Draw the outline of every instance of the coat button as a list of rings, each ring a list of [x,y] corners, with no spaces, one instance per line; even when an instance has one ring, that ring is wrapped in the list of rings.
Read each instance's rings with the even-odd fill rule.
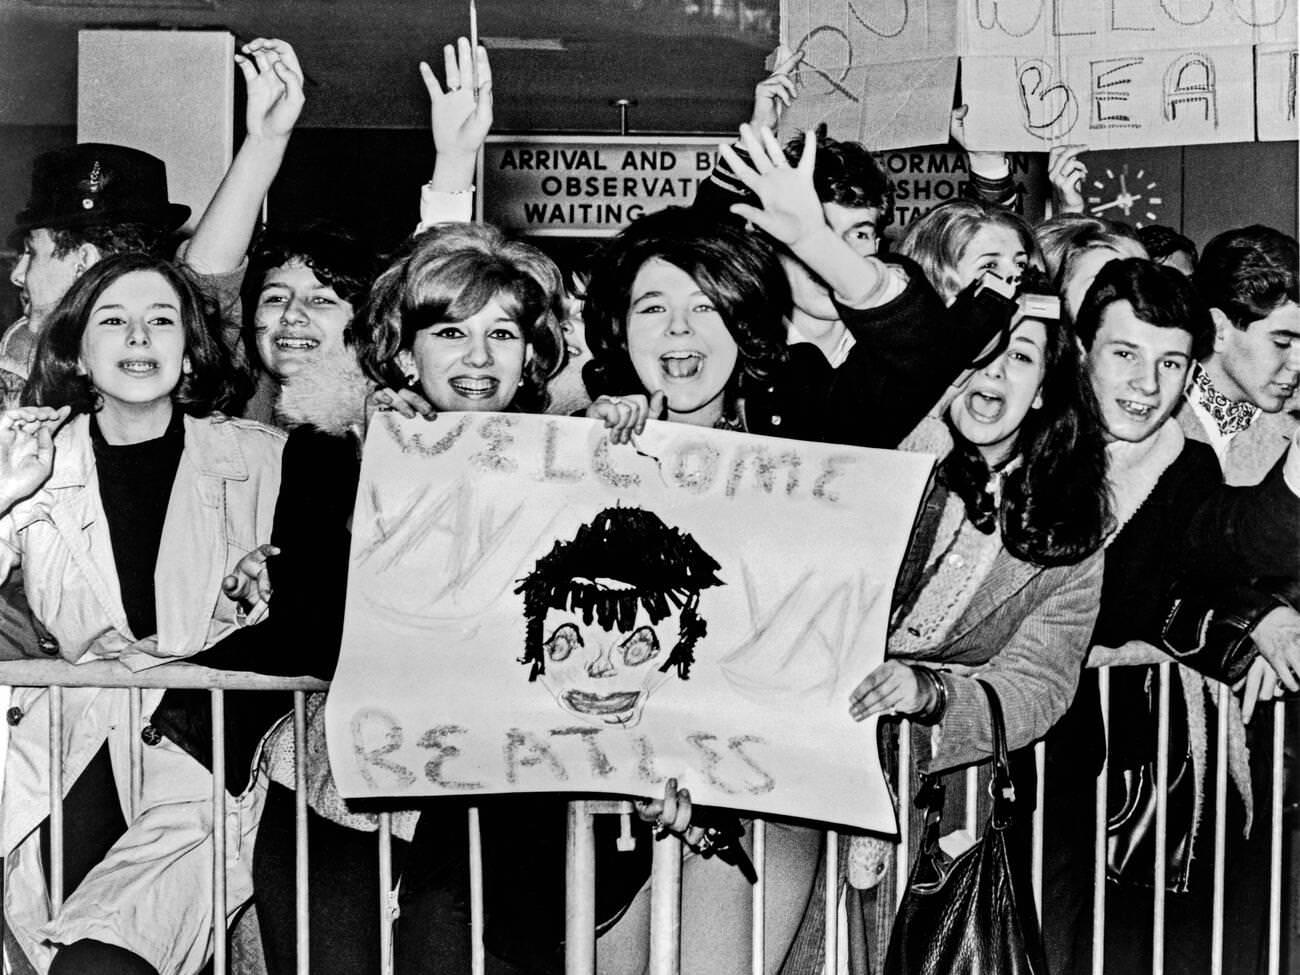
[[[58,656],[60,648],[57,640],[51,636],[42,636],[38,642],[38,649],[44,654],[48,656]]]
[[[158,745],[162,740],[163,736],[160,730],[151,724],[144,726],[141,732],[141,738],[145,745],[152,747]]]
[[[17,726],[21,721],[24,715],[23,709],[17,706],[13,706],[6,711],[6,722],[11,726]]]

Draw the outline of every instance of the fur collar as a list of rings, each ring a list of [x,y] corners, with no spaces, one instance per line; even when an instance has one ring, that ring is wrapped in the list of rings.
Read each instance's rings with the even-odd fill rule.
[[[1182,452],[1186,440],[1181,427],[1173,418],[1168,418],[1153,436],[1139,443],[1116,441],[1107,446],[1108,464],[1108,482],[1112,495],[1115,528],[1108,537],[1106,544],[1115,538],[1146,500],[1165,471]]]
[[[364,431],[367,401],[374,387],[362,371],[351,349],[345,348],[335,354],[317,361],[312,367],[284,380],[276,407],[276,416],[288,430],[300,426],[312,426],[328,434],[339,435],[352,431],[361,439]]]

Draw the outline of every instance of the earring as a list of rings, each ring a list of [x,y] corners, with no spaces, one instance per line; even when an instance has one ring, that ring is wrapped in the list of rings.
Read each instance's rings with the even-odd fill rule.
[[[404,374],[406,381],[406,385],[409,387],[414,387],[418,384],[419,378],[417,373],[413,371]]]
[[[190,359],[187,356],[183,358],[182,365],[182,371],[183,375],[187,376],[191,375],[193,370]]]

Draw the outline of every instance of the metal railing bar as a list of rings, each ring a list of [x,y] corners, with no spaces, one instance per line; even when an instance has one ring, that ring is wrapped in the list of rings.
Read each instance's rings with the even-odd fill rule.
[[[1285,701],[1277,700],[1273,706],[1273,729],[1271,775],[1269,901],[1268,970],[1269,975],[1279,975],[1281,956],[1282,910],[1282,829],[1285,721]]]
[[[1164,943],[1166,900],[1166,874],[1168,815],[1169,758],[1172,665],[1167,662],[1159,665],[1159,686],[1157,714],[1155,843],[1153,881],[1154,892],[1152,930],[1152,975],[1164,975]]]
[[[49,687],[234,689],[243,690],[328,690],[329,683],[316,678],[268,676],[247,672],[220,671],[181,661],[175,661],[137,672],[114,660],[99,660],[73,665],[57,659],[32,659],[0,662],[0,683],[12,686]]]
[[[61,687],[51,687],[49,691],[50,709],[49,731],[50,743],[49,761],[50,767],[50,840],[51,862],[50,868],[51,888],[50,895],[52,910],[55,914],[62,909],[64,897],[65,871],[64,852],[64,818],[63,799],[64,793],[63,742],[63,693]]]
[[[310,923],[309,877],[310,871],[308,840],[307,803],[307,731],[305,706],[306,696],[304,691],[295,691],[293,695],[294,705],[293,719],[294,741],[295,820],[295,931],[297,975],[310,975]]]
[[[468,808],[467,817],[469,853],[470,916],[471,920],[471,975],[484,975],[486,964],[484,941],[484,904],[482,844],[480,812],[477,806]]]
[[[1036,780],[1036,802],[1032,820],[1032,836],[1031,841],[1032,887],[1036,910],[1041,923],[1043,904],[1043,864],[1045,800],[1045,742],[1041,740],[1034,747],[1034,754],[1037,773]]]
[[[213,963],[214,975],[226,975],[228,962],[228,950],[226,916],[227,829],[225,730],[224,691],[214,688],[210,691],[212,722],[212,781],[213,823]]]
[[[1217,707],[1214,798],[1214,823],[1213,846],[1215,859],[1213,873],[1211,945],[1210,975],[1222,975],[1224,958],[1226,844],[1227,826],[1226,822],[1228,769],[1229,696],[1231,692],[1226,685],[1220,685],[1216,697]]]
[[[761,819],[753,819],[752,824],[752,860],[757,876],[757,882],[753,885],[752,898],[752,907],[751,968],[753,975],[765,975],[765,957],[766,845],[766,822]]]
[[[1106,862],[1107,854],[1108,784],[1110,733],[1110,680],[1109,669],[1103,668],[1098,673],[1099,690],[1105,747],[1103,753],[1103,765],[1096,784],[1094,852],[1093,895],[1092,975],[1104,975],[1105,949]]]
[[[682,858],[683,845],[675,840],[655,843],[653,849],[651,885],[651,919],[649,975],[680,975],[680,961]]]
[[[379,812],[377,836],[378,853],[379,891],[379,936],[381,971],[385,975],[392,975],[394,969],[393,928],[394,917],[392,848],[391,843],[391,812]]]
[[[575,800],[568,804],[567,822],[566,883],[566,948],[565,967],[566,975],[592,975],[595,970],[595,896],[594,883],[595,861],[593,824],[585,801]]]

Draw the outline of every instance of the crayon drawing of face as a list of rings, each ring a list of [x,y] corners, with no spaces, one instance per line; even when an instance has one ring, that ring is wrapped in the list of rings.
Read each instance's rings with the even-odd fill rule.
[[[581,526],[572,541],[558,541],[514,591],[523,595],[526,626],[525,653],[520,662],[530,665],[529,681],[540,680],[563,710],[599,726],[630,726],[639,722],[651,694],[673,674],[687,680],[697,642],[707,633],[707,624],[698,611],[701,589],[724,584],[715,574],[719,566],[690,535],[667,526],[654,513],[631,507],[613,507],[600,512],[590,523]]]

